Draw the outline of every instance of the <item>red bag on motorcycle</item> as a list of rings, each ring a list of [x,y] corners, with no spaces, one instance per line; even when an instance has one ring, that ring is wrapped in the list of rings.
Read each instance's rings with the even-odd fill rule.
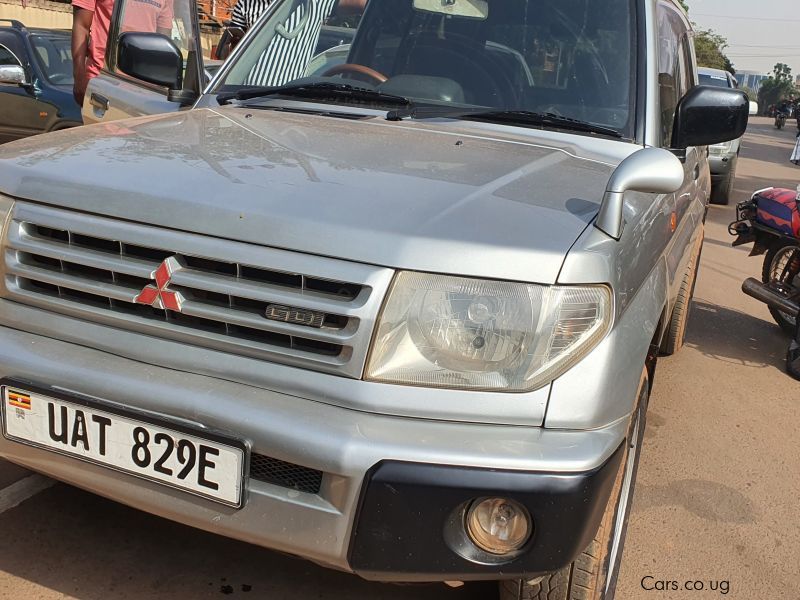
[[[771,188],[755,193],[754,198],[757,208],[756,221],[764,225],[777,230],[789,236],[800,237],[800,210],[798,206],[797,191],[779,188]]]

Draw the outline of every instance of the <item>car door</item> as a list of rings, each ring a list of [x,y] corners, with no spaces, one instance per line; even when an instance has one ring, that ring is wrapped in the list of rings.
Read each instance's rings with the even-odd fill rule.
[[[38,101],[35,81],[30,85],[25,86],[14,84],[0,84],[0,143],[17,139],[42,132],[48,120],[41,117],[42,103]],[[0,34],[0,66],[21,66],[25,71],[29,82],[31,77],[31,69],[25,57],[24,48],[12,34]]]
[[[190,107],[201,92],[206,82],[203,63],[208,59],[221,34],[221,27],[214,21],[204,23],[202,27],[197,22],[197,0],[117,0],[113,12],[104,66],[100,74],[89,82],[82,109],[84,123],[106,122],[129,117],[178,111]],[[180,90],[152,83],[132,73],[125,60],[118,60],[124,51],[123,36],[132,32],[155,34],[169,40],[180,53],[183,63]]]
[[[661,142],[663,147],[670,148],[676,108],[681,99],[695,83],[694,62],[688,46],[689,24],[671,2],[658,2],[659,53],[659,96],[662,126]],[[666,254],[669,279],[669,299],[671,307],[676,299],[694,247],[692,242],[697,228],[697,213],[705,202],[702,197],[701,180],[707,169],[704,155],[706,148],[688,147],[682,159],[684,174],[683,186],[672,196],[670,221],[671,237]]]

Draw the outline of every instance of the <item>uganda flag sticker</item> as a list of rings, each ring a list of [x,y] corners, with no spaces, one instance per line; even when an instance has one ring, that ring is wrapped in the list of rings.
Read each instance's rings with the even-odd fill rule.
[[[7,396],[9,405],[18,408],[27,410],[31,410],[31,398],[29,394],[9,389],[7,389]]]

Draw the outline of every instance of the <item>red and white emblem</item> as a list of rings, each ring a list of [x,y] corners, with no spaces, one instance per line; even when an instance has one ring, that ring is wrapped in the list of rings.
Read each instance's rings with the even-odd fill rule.
[[[149,276],[155,280],[155,285],[147,285],[142,290],[134,299],[134,303],[149,305],[159,309],[165,309],[180,312],[184,299],[180,293],[176,291],[170,290],[168,286],[172,275],[183,267],[175,256],[166,258],[155,271]]]

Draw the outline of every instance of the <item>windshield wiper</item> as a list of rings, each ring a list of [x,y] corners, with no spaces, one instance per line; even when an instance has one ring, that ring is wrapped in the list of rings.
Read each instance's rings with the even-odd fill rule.
[[[243,101],[251,99],[273,96],[288,96],[317,99],[333,97],[340,97],[357,101],[368,101],[391,105],[409,107],[414,104],[407,98],[366,88],[358,87],[349,84],[330,82],[306,82],[275,86],[266,86],[240,89],[236,92],[226,93],[218,95],[217,100],[220,105],[228,104],[233,100]]]
[[[531,111],[517,110],[509,111],[494,111],[470,113],[463,116],[464,119],[481,120],[492,122],[536,126],[548,126],[590,133],[595,133],[620,138],[624,136],[617,130],[577,119],[563,116],[552,113],[539,113]]]
[[[618,131],[610,128],[584,121],[551,113],[543,113],[521,110],[488,110],[484,108],[476,109],[455,109],[451,107],[419,107],[411,106],[389,111],[386,116],[386,120],[401,120],[408,117],[417,119],[434,118],[439,117],[513,124],[527,126],[551,127],[604,135],[619,138],[624,136]]]

